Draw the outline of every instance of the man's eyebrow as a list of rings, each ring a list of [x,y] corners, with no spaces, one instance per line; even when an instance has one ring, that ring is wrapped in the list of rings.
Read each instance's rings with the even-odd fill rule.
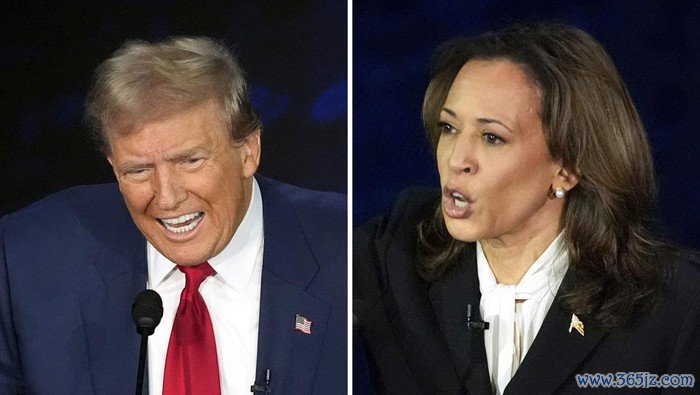
[[[194,156],[202,154],[206,154],[207,150],[202,147],[196,147],[189,149],[185,150],[172,155],[165,159],[169,162],[176,162],[188,159]],[[123,172],[126,172],[138,169],[147,168],[151,168],[155,166],[155,164],[151,162],[145,161],[132,160],[128,160],[120,165],[118,165],[118,169]]]
[[[185,150],[168,157],[166,161],[172,162],[176,162],[181,161],[206,152],[205,148],[199,147],[195,147],[190,149]]]
[[[122,172],[128,172],[133,170],[146,168],[150,168],[154,166],[154,164],[149,162],[140,162],[132,160],[130,160],[118,165],[118,169]]]

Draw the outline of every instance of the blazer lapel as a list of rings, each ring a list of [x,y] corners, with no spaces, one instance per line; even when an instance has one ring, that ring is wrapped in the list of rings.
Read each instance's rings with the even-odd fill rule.
[[[87,298],[81,305],[81,309],[88,348],[88,355],[94,393],[124,393],[133,391],[135,386],[139,352],[140,337],[136,331],[131,315],[131,305],[136,294],[145,288],[147,279],[147,270],[145,246],[145,240],[124,208],[124,215],[119,224],[104,218],[105,226],[113,226],[117,231],[95,233],[103,247],[97,249],[93,260],[92,271],[89,266],[85,274],[86,291]]]
[[[604,332],[597,326],[593,320],[584,315],[576,314],[584,324],[585,337],[578,333],[575,329],[569,332],[569,328],[573,314],[562,307],[562,296],[575,282],[575,273],[570,269],[566,275],[552,305],[549,310],[542,325],[518,370],[505,389],[504,394],[534,393],[545,394],[554,393],[564,382],[572,376],[578,367],[604,336]],[[557,367],[552,370],[548,367]],[[542,373],[545,368],[547,373]]]
[[[273,187],[259,181],[263,200],[264,231],[265,233],[256,378],[256,384],[260,385],[264,383],[266,370],[270,369],[270,388],[275,393],[312,393],[315,373],[317,369],[330,313],[330,306],[306,291],[319,268],[306,240],[304,232],[293,211],[282,194],[276,194]],[[295,329],[295,320],[297,315],[311,321],[310,334]]]
[[[431,285],[429,292],[430,299],[449,350],[458,376],[468,393],[481,394],[491,394],[491,388],[485,351],[483,331],[473,331],[467,328],[467,305],[471,303],[474,315],[479,316],[480,295],[474,244],[470,243],[459,261],[446,275],[442,276]]]

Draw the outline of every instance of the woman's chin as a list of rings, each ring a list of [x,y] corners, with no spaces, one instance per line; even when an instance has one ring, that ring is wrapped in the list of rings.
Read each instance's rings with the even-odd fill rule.
[[[482,238],[478,230],[470,221],[454,219],[445,216],[445,222],[447,230],[451,237],[457,240],[464,242],[474,242]]]

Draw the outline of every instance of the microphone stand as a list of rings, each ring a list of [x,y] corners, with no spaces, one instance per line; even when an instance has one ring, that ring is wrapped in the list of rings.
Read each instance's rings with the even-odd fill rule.
[[[162,317],[163,313],[162,301],[157,292],[148,289],[138,293],[132,306],[132,317],[136,326],[137,332],[141,335],[139,359],[136,387],[135,391],[136,395],[141,395],[143,392],[143,386],[147,349],[147,337],[153,334]]]
[[[266,369],[265,376],[265,380],[264,385],[260,385],[256,383],[254,383],[251,387],[251,392],[255,393],[256,392],[261,392],[267,395],[271,394],[272,390],[271,391],[270,380],[270,369]]]
[[[143,383],[145,367],[145,363],[147,351],[147,347],[148,335],[146,331],[143,331],[141,334],[140,348],[139,361],[135,395],[142,395],[143,391]]]

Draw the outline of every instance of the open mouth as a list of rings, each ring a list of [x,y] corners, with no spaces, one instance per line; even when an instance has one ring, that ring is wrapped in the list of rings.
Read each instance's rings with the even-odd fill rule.
[[[158,218],[158,220],[165,228],[169,232],[177,234],[181,234],[189,232],[196,228],[203,218],[204,216],[204,212],[194,212],[192,213],[188,213],[177,217],[169,218]]]
[[[464,208],[468,207],[469,204],[467,200],[463,195],[458,192],[452,192],[451,196],[454,199],[454,203],[456,207],[460,208]]]
[[[464,192],[453,188],[444,187],[443,192],[443,209],[446,216],[457,219],[464,219],[468,217],[472,214],[474,201]]]

